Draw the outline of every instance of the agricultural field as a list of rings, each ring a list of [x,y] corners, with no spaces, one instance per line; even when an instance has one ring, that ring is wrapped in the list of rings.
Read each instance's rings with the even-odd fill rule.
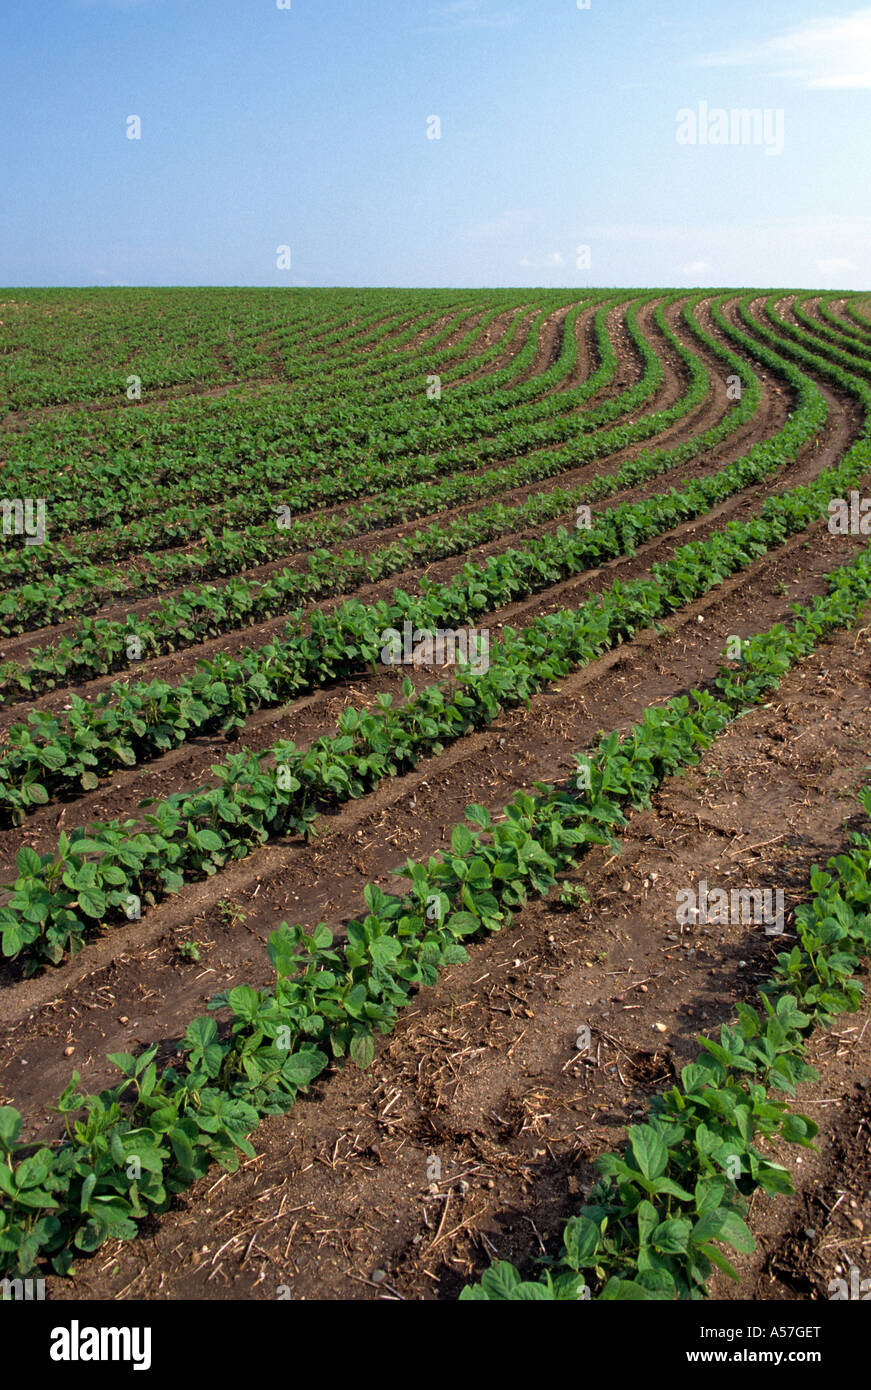
[[[658,1299],[805,1300],[858,1297],[871,1270],[871,1036],[863,987],[871,923],[871,297],[819,291],[25,290],[0,292],[0,1279],[45,1279],[49,1299]]]

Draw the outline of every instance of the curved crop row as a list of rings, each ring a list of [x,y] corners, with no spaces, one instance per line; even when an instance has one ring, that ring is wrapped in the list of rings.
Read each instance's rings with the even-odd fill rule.
[[[312,663],[312,645],[298,633],[243,654],[236,660],[225,655],[212,662],[202,662],[199,670],[174,687],[162,682],[118,684],[92,702],[75,697],[65,730],[57,716],[34,710],[28,725],[12,725],[0,762],[0,804],[14,820],[20,818],[29,806],[44,803],[53,795],[96,786],[98,775],[112,768],[135,765],[210,729],[242,726],[244,716],[260,706],[279,705],[329,678],[349,674],[349,661],[355,669],[378,654],[379,634],[401,621],[414,621],[419,627],[433,621],[432,590],[427,601],[414,606],[408,595],[398,595],[393,605],[376,606],[366,614],[365,628],[356,605],[321,619],[317,629],[318,655]],[[573,542],[571,568],[626,551],[627,537],[631,548],[673,522],[704,511],[710,505],[772,471],[779,461],[773,451],[761,448],[704,481],[640,504],[626,505],[597,519],[594,547]],[[601,495],[609,482],[616,488],[624,470],[646,475],[666,461],[652,456],[626,465],[615,475],[595,479]],[[745,406],[753,409],[754,392],[748,391]],[[444,607],[445,595],[439,592],[439,604]]]
[[[382,778],[414,765],[424,751],[440,751],[444,741],[492,721],[503,707],[529,698],[530,693],[701,595],[825,513],[833,488],[850,488],[871,466],[871,448],[866,440],[812,483],[769,498],[756,521],[730,524],[707,538],[679,549],[671,561],[653,567],[650,580],[621,585],[591,599],[575,613],[564,612],[535,619],[518,635],[509,629],[487,673],[462,672],[461,689],[447,702],[439,685],[412,697],[402,711],[390,711],[390,696],[380,696],[381,714],[366,716],[359,739],[348,732],[356,711],[344,717],[337,740],[320,739],[306,755],[283,743],[254,759],[246,750],[213,767],[218,785],[171,796],[145,817],[145,831],[131,821],[92,826],[61,836],[56,853],[39,856],[27,848],[19,853],[19,871],[8,906],[0,908],[3,955],[14,956],[27,947],[30,959],[58,962],[68,950],[78,951],[93,923],[101,923],[112,908],[120,916],[131,896],[149,901],[179,888],[186,879],[212,873],[277,834],[308,832],[319,805],[359,795]],[[688,515],[697,515],[777,464],[763,457],[731,465],[721,474],[632,509],[631,535],[646,535],[641,508],[647,506],[651,532]],[[625,544],[629,507],[615,525],[620,509],[606,516],[610,526],[573,544],[603,546]],[[265,756],[278,757],[279,767],[262,767]]]
[[[327,668],[301,669],[290,629],[284,639],[241,653],[238,659],[223,655],[214,661],[200,661],[198,672],[174,685],[159,681],[116,684],[94,700],[84,701],[74,695],[68,720],[37,710],[28,715],[28,725],[11,725],[0,756],[0,804],[14,820],[24,815],[26,809],[56,795],[96,787],[99,774],[150,759],[194,735],[241,726],[245,716],[260,707],[280,704],[328,679]],[[600,498],[665,471],[715,445],[754,414],[759,402],[759,383],[742,360],[700,330],[687,307],[684,312],[690,328],[735,371],[746,387],[741,403],[715,426],[675,447],[644,454],[609,475],[597,475],[589,484],[558,495],[560,511]],[[373,615],[370,634],[388,625],[396,612]],[[336,639],[347,635],[341,609],[334,617]],[[359,662],[361,633],[355,623],[353,638]],[[426,614],[417,613],[418,621],[427,622]],[[318,639],[324,642],[323,626]]]
[[[867,353],[871,344],[862,338],[858,331],[851,332],[850,326],[829,311],[822,300],[816,300],[816,317],[806,307],[812,296],[806,295],[792,301],[791,308],[797,318],[807,329],[837,346],[855,354],[861,356]]]
[[[177,555],[145,555],[149,569],[137,569],[132,579],[112,567],[78,565],[41,583],[32,575],[28,584],[10,591],[0,603],[0,633],[22,632],[71,615],[95,611],[113,599],[136,599],[193,578],[207,578],[217,574],[237,574],[252,565],[283,557],[291,548],[286,527],[277,528],[275,494],[267,491],[262,503],[272,516],[265,525],[250,527],[250,512],[258,510],[256,496],[246,499],[250,511],[244,534],[231,532],[216,536],[208,529],[196,551]],[[371,468],[367,461],[337,478],[302,483],[295,489],[282,494],[281,508],[288,516],[371,490]],[[595,375],[576,393],[581,399],[593,394],[612,373],[616,360],[610,352]],[[23,555],[36,553],[39,571],[54,572],[55,547],[24,548]],[[702,399],[708,382],[703,367],[693,373],[691,394],[684,398],[686,408]],[[411,508],[404,505],[404,487],[381,499],[382,510],[395,498],[392,519],[406,519]],[[440,454],[433,454],[415,469],[415,476],[427,480],[444,470]],[[637,401],[638,389],[615,399],[627,409]],[[355,527],[349,517],[342,526],[343,533],[355,536],[368,527]],[[540,465],[532,458],[525,475],[541,476]],[[381,510],[370,504],[361,513],[368,522]],[[308,537],[322,529],[316,521],[304,529]],[[384,489],[389,486],[391,469],[380,471]],[[460,502],[465,484],[457,477],[454,486]],[[608,447],[609,435],[597,442],[595,454]],[[465,489],[474,491],[480,475],[472,475]],[[460,469],[475,465],[475,458],[460,459]],[[609,406],[605,419],[623,412],[621,408]],[[492,489],[480,478],[480,489],[486,496]],[[440,486],[442,494],[449,490],[453,475]],[[437,495],[423,513],[437,510]],[[518,481],[525,481],[524,470],[517,468]],[[422,489],[419,495],[422,501],[428,494]],[[591,413],[590,429],[597,422]]]
[[[420,398],[426,373],[437,368],[450,380],[450,364],[459,352],[462,360],[453,368],[457,376],[469,368],[467,353],[481,332],[482,324],[475,325],[457,346],[437,351],[439,344],[450,337],[455,326],[451,321],[410,356],[400,353],[401,344],[418,336],[418,326],[414,324],[379,354],[376,346],[362,371],[352,356],[349,369],[340,369],[332,355],[319,366],[317,379],[326,395],[322,402],[312,384],[294,390],[289,383],[266,397],[272,407],[270,417],[262,418],[262,402],[226,397],[210,406],[208,415],[203,413],[203,402],[180,402],[164,410],[150,412],[147,404],[133,411],[124,409],[98,423],[97,445],[102,453],[119,448],[130,452],[115,455],[113,481],[119,510],[136,498],[145,479],[162,486],[162,498],[171,497],[173,480],[182,484],[192,473],[193,459],[223,463],[255,461],[266,451],[288,453],[287,442],[312,433],[334,418],[338,426],[363,402],[379,416],[366,375],[383,384],[392,406],[399,395],[397,382],[417,383],[416,395]],[[97,500],[102,482],[98,465],[94,475],[82,478],[76,468],[75,437],[95,433],[94,421],[50,421],[16,445],[10,440],[9,472],[34,489],[43,475],[49,479],[58,515],[65,515],[61,504],[78,501],[84,510],[71,514],[81,522],[89,516],[86,499]],[[495,377],[496,384],[508,384],[532,362],[537,346],[537,329],[549,311],[543,307],[538,313],[519,355]],[[497,341],[481,355],[480,366],[501,350]],[[308,468],[318,464],[318,449],[308,449],[305,460]],[[57,460],[61,449],[71,464],[58,473]],[[168,450],[151,465],[150,453],[162,444]],[[518,310],[512,327],[517,328],[522,316]],[[474,397],[474,386],[463,391]],[[438,313],[427,317],[438,323]]]
[[[216,515],[213,505],[186,506],[183,525],[166,524],[166,514],[162,511],[160,519],[127,523],[116,532],[78,538],[75,552],[55,542],[21,549],[0,557],[0,572],[11,580],[17,572],[31,580],[43,572],[58,576],[69,570],[72,576],[66,582],[75,587],[80,584],[91,586],[99,572],[92,567],[79,573],[75,568],[96,547],[88,542],[94,540],[118,557],[160,536],[161,548],[214,536],[213,525],[221,515],[238,514],[246,529],[264,518],[270,518],[273,539],[280,477],[270,480],[268,474]],[[313,480],[308,469],[290,490],[281,491],[280,502],[291,514],[316,509],[372,489],[371,467],[368,460],[346,471],[339,481],[327,474]],[[604,369],[597,372],[595,384],[589,388],[590,395],[609,379],[617,360],[611,357]],[[72,515],[66,517],[53,501],[52,525],[72,524]],[[572,336],[570,349],[563,355],[573,364],[576,354],[576,345]]]
[[[224,405],[238,422],[231,446],[225,438],[215,453],[206,453],[209,435],[201,409],[190,413],[199,457],[193,460],[179,446],[178,416],[157,421],[160,433],[172,442],[173,452],[166,466],[149,479],[144,468],[140,446],[148,442],[127,423],[121,437],[129,439],[128,451],[109,464],[100,460],[89,469],[94,494],[83,501],[78,471],[71,467],[67,483],[68,501],[64,501],[54,458],[50,523],[52,534],[81,526],[83,522],[98,523],[101,529],[94,542],[103,543],[117,532],[123,542],[127,527],[141,537],[143,522],[136,531],[135,519],[148,514],[153,532],[156,505],[166,525],[163,544],[183,543],[202,530],[224,516],[236,515],[247,524],[275,515],[276,504],[290,487],[287,505],[299,512],[372,493],[372,450],[361,460],[359,446],[342,453],[334,448],[326,470],[318,451],[297,445],[289,454],[286,441],[308,437],[312,424],[306,413],[292,412],[281,397],[273,397],[270,419],[264,418],[262,403]],[[403,462],[401,448],[396,461],[383,470],[385,486],[437,473],[439,460],[428,464],[427,456]],[[444,410],[454,407],[425,400],[422,364],[417,393],[426,442],[439,444],[438,428]],[[22,547],[15,556],[15,568],[31,574],[43,563],[37,548]],[[513,366],[522,375],[524,353],[531,359],[537,343],[532,338]],[[29,469],[25,491],[31,495],[39,489]],[[349,412],[345,401],[339,409],[339,420]],[[181,504],[183,521],[180,526],[175,501]],[[246,429],[249,418],[256,424],[253,433]],[[56,553],[46,557],[53,570]],[[198,516],[190,518],[192,503]]]
[[[7,349],[0,374],[4,398],[12,409],[104,400],[124,393],[126,372],[135,370],[157,390],[195,382],[218,384],[251,376],[271,364],[268,353],[259,352],[256,344],[279,328],[286,344],[296,344],[301,355],[317,338],[317,325],[326,311],[333,315],[332,341],[347,341],[349,328],[360,315],[354,309],[366,297],[340,292],[316,299],[301,291],[208,291],[209,300],[220,306],[212,321],[202,311],[204,294],[196,293],[197,317],[187,314],[190,291],[168,291],[162,303],[160,346],[155,341],[149,291],[103,292],[103,303],[116,301],[119,316],[88,314],[88,338],[82,343],[75,334],[81,325],[74,313],[65,325],[54,293],[54,312],[42,320],[31,313],[20,317],[20,335],[16,335],[14,321],[6,324]],[[377,334],[384,331],[385,308],[400,327],[411,315],[420,318],[419,303],[395,295],[370,304],[362,320],[371,319]],[[120,327],[141,312],[141,332]],[[99,362],[101,338],[111,356],[111,367]],[[41,300],[40,291],[28,291],[28,306],[35,308]],[[457,292],[442,292],[446,305],[457,301]],[[76,292],[65,291],[61,299],[75,305]],[[431,310],[427,317],[434,322],[445,310]],[[125,345],[127,355],[119,360],[119,341]],[[466,302],[474,303],[474,292],[467,292]],[[197,335],[191,335],[191,322],[197,322]],[[275,308],[266,307],[266,300],[274,300]],[[39,331],[45,325],[44,347]]]
[[[455,825],[449,851],[399,871],[412,885],[404,897],[387,896],[373,883],[364,890],[368,914],[348,925],[346,942],[337,948],[323,923],[312,932],[285,924],[271,936],[268,951],[277,979],[271,990],[242,985],[212,1000],[213,1009],[231,1012],[229,1030],[221,1035],[213,1018],[201,1017],[190,1023],[173,1064],[158,1069],[154,1045],[138,1056],[113,1054],[123,1081],[98,1096],[80,1094],[76,1072],[56,1106],[67,1119],[68,1137],[55,1145],[20,1144],[21,1117],[12,1106],[0,1107],[0,1192],[0,1272],[24,1275],[46,1259],[60,1275],[70,1272],[76,1252],[93,1252],[110,1238],[133,1239],[143,1218],[162,1211],[216,1161],[231,1172],[238,1168],[238,1152],[255,1153],[247,1138],[262,1117],[290,1110],[299,1090],[325,1069],[330,1054],[369,1065],[375,1030],[387,1034],[417,988],[435,983],[439,969],[468,958],[463,940],[504,926],[531,892],[544,896],[585,845],[614,842],[615,828],[625,823],[624,808],[647,805],[653,787],[694,761],[722,728],[777,684],[790,663],[811,651],[826,630],[852,624],[871,594],[871,551],[832,576],[829,596],[798,612],[791,635],[780,625],[746,645],[740,682],[730,670],[721,678],[721,698],[699,691],[651,709],[625,740],[611,734],[585,762],[591,789],[540,789],[535,798],[518,792],[495,825],[484,807],[468,807],[467,817],[476,829]],[[806,968],[801,953],[786,965],[792,976]],[[89,1123],[72,1122],[84,1110]],[[845,984],[848,1006],[856,994]],[[768,1160],[756,1159],[757,1176]]]
[[[56,676],[70,672],[101,674],[118,666],[132,639],[138,639],[140,656],[180,648],[204,637],[289,610],[296,600],[352,591],[360,583],[401,571],[422,559],[433,560],[455,554],[511,529],[521,529],[548,514],[556,504],[547,498],[536,497],[509,510],[499,504],[443,527],[435,526],[364,556],[317,551],[308,561],[307,570],[284,571],[261,583],[233,579],[219,591],[209,586],[163,601],[141,618],[130,615],[125,622],[83,619],[74,634],[44,648],[33,648],[27,667],[13,661],[0,664],[0,683],[30,691],[53,687]],[[662,430],[688,412],[703,398],[708,378],[706,370],[682,343],[679,350],[694,362],[690,387],[675,407],[646,416],[633,425],[620,426],[552,455],[552,463],[577,466]],[[33,623],[49,601],[42,587],[34,584],[25,613],[20,595],[2,601],[3,630],[22,630],[24,624]]]

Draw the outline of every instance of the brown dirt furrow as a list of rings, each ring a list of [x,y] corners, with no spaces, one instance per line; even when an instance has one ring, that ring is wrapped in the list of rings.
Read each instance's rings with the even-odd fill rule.
[[[468,306],[455,308],[447,312],[398,347],[400,354],[414,354],[422,347],[426,346],[450,324],[456,320],[456,325],[442,346],[454,346],[483,316],[484,310]],[[392,339],[403,335],[410,326],[407,322],[389,334],[384,335],[379,341],[392,344]]]
[[[871,345],[871,321],[866,320],[863,322],[848,315],[846,303],[842,301],[837,304],[829,304],[830,310],[837,315],[843,324],[845,331],[858,338],[866,347]],[[855,312],[860,313],[858,305],[854,305]]]
[[[519,381],[526,382],[537,378],[554,365],[559,355],[562,342],[563,325],[572,305],[567,303],[551,313],[544,321],[540,330],[537,351],[530,366],[523,374]]]
[[[503,370],[510,365],[523,349],[532,323],[537,313],[536,309],[529,309],[523,316],[512,345],[505,349],[489,363],[478,367],[469,373],[444,384],[448,392],[466,386]],[[486,351],[498,340],[503,339],[517,311],[512,309],[498,316],[486,330],[480,339],[482,350]]]
[[[72,961],[31,981],[12,984],[0,994],[0,1021],[10,1028],[0,1070],[0,1089],[22,1102],[27,1113],[62,1078],[66,1064],[56,1029],[79,1000],[89,1000],[104,986],[115,998],[109,1018],[98,1008],[65,1031],[87,1076],[96,1058],[134,1036],[141,1042],[174,1035],[213,992],[255,968],[262,979],[263,957],[243,932],[221,923],[214,904],[225,897],[240,902],[249,919],[244,928],[262,941],[283,914],[303,921],[342,918],[356,910],[362,881],[382,876],[409,853],[418,856],[438,847],[444,827],[457,821],[470,800],[500,806],[511,787],[564,776],[571,750],[594,743],[597,731],[635,719],[640,708],[713,676],[728,635],[745,635],[790,617],[790,603],[823,590],[823,576],[849,553],[849,542],[829,536],[820,523],[669,620],[670,638],[644,634],[533,699],[531,707],[504,713],[490,729],[455,742],[441,757],[424,759],[414,773],[381,784],[371,795],[320,820],[318,840],[307,846],[292,841],[273,843],[204,884],[191,884],[138,922],[111,931]],[[185,932],[209,941],[206,983],[177,964],[173,949]],[[38,1038],[45,1040],[38,1066],[30,1065]],[[122,1014],[135,1023],[118,1026]],[[22,1048],[29,1067],[20,1070]]]
[[[732,1017],[736,998],[753,999],[781,942],[752,927],[681,929],[676,922],[676,894],[700,879],[727,886],[783,885],[788,913],[805,894],[810,869],[840,847],[856,808],[849,795],[863,780],[871,720],[867,699],[868,631],[838,634],[785,679],[775,697],[725,731],[696,768],[664,785],[650,810],[632,816],[618,860],[594,849],[570,877],[589,892],[589,907],[567,912],[555,904],[532,903],[501,934],[471,947],[471,959],[418,996],[391,1037],[380,1042],[371,1071],[347,1070],[319,1081],[288,1116],[266,1121],[255,1135],[256,1156],[235,1175],[210,1174],[133,1244],[105,1246],[98,1259],[79,1262],[75,1282],[49,1281],[54,1298],[277,1298],[288,1285],[294,1298],[452,1299],[495,1258],[509,1258],[534,1278],[539,1254],[557,1252],[560,1229],[592,1182],[591,1159],[624,1143],[626,1127],[697,1051],[696,1034]],[[827,1066],[825,1085],[802,1087],[798,1105],[822,1121],[820,1167],[803,1174],[793,1147],[783,1156],[800,1176],[800,1201],[820,1201],[807,1218],[785,1199],[755,1200],[750,1222],[763,1232],[763,1253],[781,1285],[767,1278],[715,1290],[730,1297],[824,1296],[836,1263],[868,1263],[861,1231],[831,1210],[845,1188],[849,1215],[868,1231],[868,1081],[871,1071],[871,1034],[864,1011],[813,1046]],[[703,644],[752,612],[757,624],[789,603],[771,584],[780,574],[794,593],[804,592],[809,572],[793,552],[742,586],[710,596]],[[626,663],[624,691],[610,699],[620,727],[641,710],[665,675],[680,686],[705,659],[690,623],[656,641],[657,665]],[[815,1261],[798,1263],[790,1248],[804,1222]],[[824,541],[808,555],[817,583],[825,548]],[[102,980],[103,1026],[116,1012]],[[577,1050],[579,1027],[591,1029],[591,1049]],[[583,733],[591,721],[582,716],[570,732]],[[556,720],[548,738],[564,732]]]
[[[871,354],[871,343],[863,342],[860,332],[855,326],[852,332],[848,321],[842,321],[840,328],[843,332],[846,340],[834,345],[858,357]],[[801,307],[819,326],[821,332],[819,340],[820,344],[820,351],[824,353],[829,344],[824,334],[832,329],[832,325],[823,319],[820,310],[820,298],[812,298],[804,301]],[[795,316],[791,300],[787,307],[788,321],[808,332],[807,325],[799,322]]]

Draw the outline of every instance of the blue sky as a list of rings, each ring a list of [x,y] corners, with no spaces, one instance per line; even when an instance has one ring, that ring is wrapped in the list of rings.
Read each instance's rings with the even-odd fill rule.
[[[758,285],[868,289],[871,265],[871,8],[839,7],[838,0],[676,0],[591,0],[590,9],[560,0],[290,0],[170,0],[7,0],[0,10],[4,76],[0,91],[3,196],[0,205],[0,285],[176,284],[437,286]],[[756,143],[729,114],[740,108],[769,114]],[[141,118],[141,139],[127,138],[130,116]],[[717,136],[711,124],[725,111],[729,134]],[[279,246],[290,246],[290,268],[277,267]],[[433,115],[441,121],[440,139],[427,138]]]

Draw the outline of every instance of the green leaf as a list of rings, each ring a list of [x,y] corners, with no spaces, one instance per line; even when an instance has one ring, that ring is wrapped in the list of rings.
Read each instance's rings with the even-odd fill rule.
[[[100,920],[105,916],[107,908],[107,900],[105,894],[95,887],[86,887],[78,890],[77,895],[78,904],[83,913],[92,918]]]
[[[692,1227],[690,1221],[680,1218],[674,1218],[661,1223],[654,1232],[652,1240],[655,1249],[664,1254],[679,1254],[687,1249]]]
[[[463,824],[458,824],[453,827],[451,842],[454,853],[462,857],[469,855],[475,849],[475,842],[472,834]]]
[[[17,1141],[21,1131],[22,1123],[22,1116],[13,1106],[5,1105],[0,1108],[0,1147],[8,1152]]]
[[[468,936],[478,931],[482,924],[473,914],[463,911],[458,911],[451,914],[447,920],[446,927],[452,934],[460,936]]]
[[[30,876],[37,875],[41,872],[42,864],[40,857],[32,848],[25,846],[18,851],[16,858],[16,863],[18,871],[21,876]]]
[[[252,1022],[256,1019],[260,1002],[258,993],[251,986],[243,985],[231,989],[227,997],[230,1006],[238,1017]]]
[[[90,1172],[85,1179],[82,1188],[80,1200],[80,1210],[88,1213],[90,1200],[96,1186],[97,1180],[97,1176],[95,1172]]]
[[[206,1017],[199,1017],[190,1024],[185,1035],[185,1043],[191,1051],[194,1064],[200,1056],[209,1076],[217,1076],[223,1060],[224,1048],[218,1040],[217,1027],[213,1019]]]
[[[133,1076],[136,1071],[136,1059],[132,1054],[120,1052],[118,1053],[107,1054],[107,1059],[115,1066],[126,1076]]]
[[[653,1128],[647,1125],[629,1127],[629,1134],[632,1151],[639,1168],[644,1177],[651,1181],[659,1177],[664,1171],[668,1162],[668,1152],[663,1141]]]
[[[371,1033],[356,1033],[351,1041],[349,1049],[350,1055],[358,1067],[365,1070],[371,1063],[374,1056],[374,1041]]]
[[[188,1136],[179,1126],[169,1131],[168,1137],[177,1162],[183,1170],[192,1171],[195,1167],[195,1152]]]
[[[649,1242],[651,1235],[659,1223],[659,1216],[653,1204],[648,1200],[644,1200],[639,1205],[637,1210],[639,1241],[642,1250]]]
[[[499,1261],[487,1270],[480,1281],[480,1287],[486,1298],[492,1301],[514,1301],[517,1297],[517,1291],[522,1281],[518,1272],[509,1262]]]
[[[729,1244],[740,1253],[752,1253],[756,1248],[755,1239],[745,1222],[734,1212],[727,1212],[724,1218],[717,1238]]]
[[[599,1229],[588,1217],[582,1215],[569,1218],[566,1224],[563,1236],[567,1262],[573,1270],[578,1271],[594,1263],[601,1237]]]
[[[67,758],[62,748],[55,745],[48,745],[40,750],[40,760],[44,766],[52,770],[58,770],[66,764]]]
[[[640,1282],[613,1277],[608,1280],[601,1293],[600,1298],[604,1301],[649,1301],[653,1296]]]
[[[291,1084],[300,1087],[304,1087],[325,1069],[328,1064],[328,1059],[324,1053],[316,1049],[307,1048],[289,1055],[282,1068],[282,1077]]]

